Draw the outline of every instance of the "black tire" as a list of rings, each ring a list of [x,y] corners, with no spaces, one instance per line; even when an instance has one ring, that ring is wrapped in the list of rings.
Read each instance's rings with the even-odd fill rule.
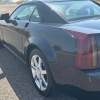
[[[0,48],[4,47],[3,46],[3,42],[0,34]]]
[[[33,77],[32,76],[33,82],[36,88],[39,92],[41,95],[45,96],[49,96],[54,92],[55,86],[55,82],[53,80],[52,75],[50,71],[48,62],[46,58],[40,50],[36,49],[34,50],[32,50],[31,54],[30,52],[29,63],[31,67],[31,60],[34,55],[36,55],[40,56],[45,64],[45,68],[47,72],[48,81],[48,85],[46,89],[47,90],[42,91],[39,89],[35,83],[35,81]]]
[[[4,47],[3,46],[2,40],[0,40],[0,48]]]

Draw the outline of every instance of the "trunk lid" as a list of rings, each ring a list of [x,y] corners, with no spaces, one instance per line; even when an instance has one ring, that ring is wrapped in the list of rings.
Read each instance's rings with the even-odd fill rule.
[[[66,24],[59,27],[61,28],[74,31],[86,34],[100,34],[100,19],[94,18],[96,19],[91,19],[79,21],[75,21],[68,24]]]

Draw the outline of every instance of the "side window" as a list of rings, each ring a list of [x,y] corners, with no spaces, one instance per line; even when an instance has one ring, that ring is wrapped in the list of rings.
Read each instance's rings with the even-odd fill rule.
[[[29,20],[30,17],[32,13],[35,8],[35,6],[33,5],[22,5],[24,6],[20,6],[11,16],[10,19],[13,20]]]
[[[34,9],[33,15],[32,13],[31,20],[29,21],[34,22],[40,22],[41,20],[37,7]]]

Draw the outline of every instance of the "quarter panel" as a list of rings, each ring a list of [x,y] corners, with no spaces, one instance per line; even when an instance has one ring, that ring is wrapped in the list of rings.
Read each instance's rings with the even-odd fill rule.
[[[25,47],[28,49],[25,51],[28,51],[29,47],[33,45],[34,46],[35,46],[39,49],[40,49],[43,54],[44,54],[48,61],[49,62],[54,62],[56,58],[56,56],[53,49],[49,44],[48,41],[41,37],[35,35],[31,37],[30,36],[29,40],[25,45]],[[27,53],[27,55],[28,55],[28,54]]]
[[[59,28],[63,25],[53,24],[46,24],[36,23],[32,23],[28,26],[27,30],[30,34],[30,37],[33,37],[34,42],[35,41],[39,41],[41,44],[41,45],[45,47],[45,44],[49,44],[50,47],[54,50],[56,54],[59,53],[63,52],[62,53],[64,54],[66,53],[69,54],[74,54],[76,51],[76,42],[74,41],[77,41],[68,34],[71,34],[66,32],[68,31],[65,31],[61,28]],[[41,40],[45,42],[43,44],[43,42],[41,43]],[[39,39],[35,39],[35,37],[37,38]]]
[[[49,62],[51,72],[52,72],[55,82],[56,81],[61,78],[62,78],[65,73],[63,73],[63,70],[67,70],[69,67],[73,67],[75,63],[76,44],[75,39],[71,37],[70,33],[68,33],[64,30],[61,28],[59,28],[63,25],[53,24],[46,24],[36,23],[32,23],[28,26],[27,30],[30,34],[29,43],[27,43],[27,46],[31,44],[35,44],[45,55],[47,58]]]

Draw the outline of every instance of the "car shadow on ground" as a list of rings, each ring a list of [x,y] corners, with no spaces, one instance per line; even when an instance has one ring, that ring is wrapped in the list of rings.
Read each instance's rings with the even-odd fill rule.
[[[3,48],[1,49],[0,50],[0,66],[4,73],[6,78],[7,78],[8,81],[15,93],[19,99],[20,100],[100,100],[100,95],[99,95],[100,93],[87,93],[87,92],[71,86],[56,86],[58,87],[54,94],[50,97],[46,97],[40,96],[34,87],[33,84],[29,68],[23,63],[15,56],[8,51],[7,49]]]

